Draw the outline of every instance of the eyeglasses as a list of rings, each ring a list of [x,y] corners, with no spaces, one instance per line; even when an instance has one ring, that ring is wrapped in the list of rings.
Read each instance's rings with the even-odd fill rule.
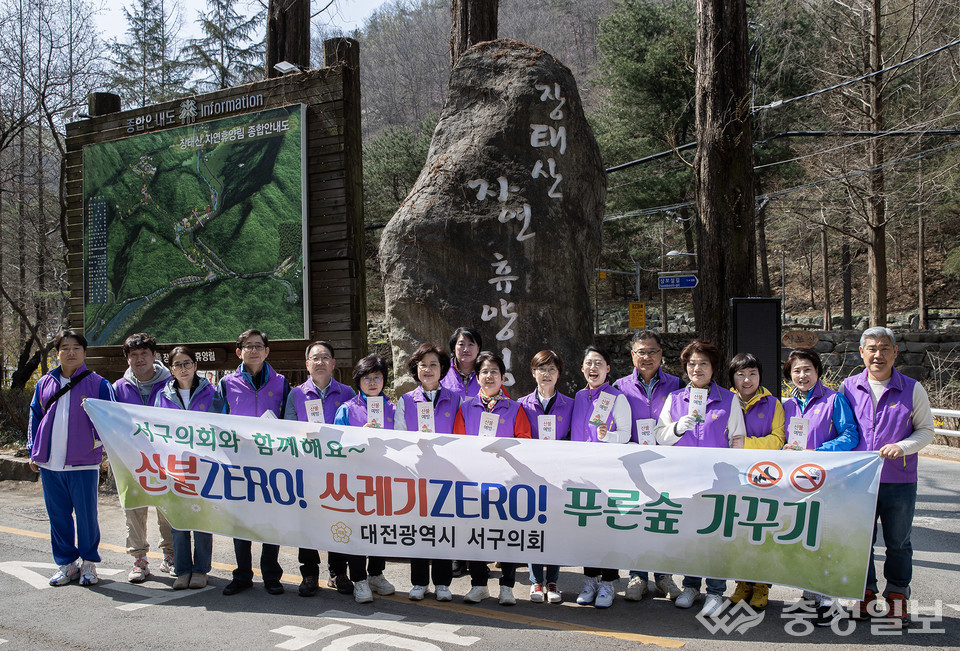
[[[171,365],[176,370],[188,369],[195,366],[195,362],[191,361],[186,361],[182,362],[176,362]]]
[[[639,349],[631,351],[635,356],[643,358],[650,358],[654,357],[658,355],[662,352],[661,349]]]
[[[316,363],[321,363],[325,364],[331,362],[334,358],[328,355],[324,355],[320,356],[312,356],[307,359],[310,361]]]
[[[599,361],[583,361],[583,368],[601,368],[607,364],[601,360]]]
[[[361,382],[368,385],[380,383],[384,381],[383,375],[377,375],[375,376],[365,376],[360,379]]]
[[[265,350],[265,346],[261,344],[247,344],[242,346],[242,350],[250,352],[260,352]]]
[[[534,373],[541,375],[551,375],[556,374],[559,372],[557,368],[553,366],[547,367],[538,367],[534,369]]]

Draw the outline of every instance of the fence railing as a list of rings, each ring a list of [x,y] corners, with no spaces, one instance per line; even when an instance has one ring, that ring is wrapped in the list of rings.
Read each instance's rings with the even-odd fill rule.
[[[934,418],[947,419],[952,419],[960,424],[960,410],[940,409],[933,408],[931,411]],[[955,429],[935,428],[935,433],[941,435],[949,437],[960,437],[960,431]]]

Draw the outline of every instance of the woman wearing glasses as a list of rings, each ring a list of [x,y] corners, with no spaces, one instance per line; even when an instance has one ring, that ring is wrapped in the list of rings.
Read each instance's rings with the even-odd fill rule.
[[[197,375],[196,354],[187,346],[176,346],[171,352],[170,356],[172,376],[155,399],[154,406],[175,409],[219,413],[223,409],[216,396],[216,390],[208,380]],[[172,529],[174,552],[174,569],[176,578],[172,586],[174,590],[199,589],[206,587],[212,560],[212,534],[194,530],[191,550],[191,531]]]

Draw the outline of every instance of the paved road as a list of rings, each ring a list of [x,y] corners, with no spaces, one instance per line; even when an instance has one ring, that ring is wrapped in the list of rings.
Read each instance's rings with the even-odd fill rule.
[[[595,649],[636,648],[640,643],[696,649],[804,648],[814,644],[836,648],[899,647],[960,648],[960,466],[957,462],[925,458],[921,462],[921,483],[914,529],[915,562],[914,593],[921,615],[909,632],[894,631],[883,622],[844,622],[837,630],[812,628],[794,616],[783,617],[784,604],[797,600],[797,590],[775,586],[762,621],[743,632],[710,629],[695,617],[696,609],[683,612],[664,599],[647,598],[636,604],[618,598],[612,608],[602,611],[573,604],[581,583],[579,568],[565,568],[560,577],[566,603],[560,605],[530,604],[526,599],[528,581],[517,585],[518,606],[500,608],[493,599],[479,606],[463,604],[460,598],[469,588],[466,577],[453,581],[454,602],[443,605],[431,599],[416,603],[407,600],[408,566],[390,562],[386,574],[403,592],[362,606],[328,588],[311,599],[298,597],[296,549],[281,548],[287,594],[270,597],[258,582],[252,590],[229,598],[220,595],[233,567],[232,543],[224,537],[215,537],[213,581],[206,590],[171,591],[172,578],[162,574],[137,587],[125,582],[131,559],[123,553],[123,516],[114,494],[104,493],[101,498],[102,556],[99,586],[50,588],[45,581],[55,570],[50,553],[46,516],[38,483],[0,482],[0,649],[168,649],[177,647],[212,649],[386,649]],[[155,544],[157,537],[152,513],[150,539]],[[727,630],[736,620],[726,619]]]

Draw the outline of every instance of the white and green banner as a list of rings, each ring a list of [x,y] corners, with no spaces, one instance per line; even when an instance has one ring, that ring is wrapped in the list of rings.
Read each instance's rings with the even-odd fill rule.
[[[876,453],[830,453],[665,447],[436,435],[152,408],[88,399],[84,404],[103,441],[114,470],[123,507],[153,506],[162,510],[174,527],[298,547],[394,557],[425,557],[633,569],[791,585],[839,597],[863,597],[881,463]]]

